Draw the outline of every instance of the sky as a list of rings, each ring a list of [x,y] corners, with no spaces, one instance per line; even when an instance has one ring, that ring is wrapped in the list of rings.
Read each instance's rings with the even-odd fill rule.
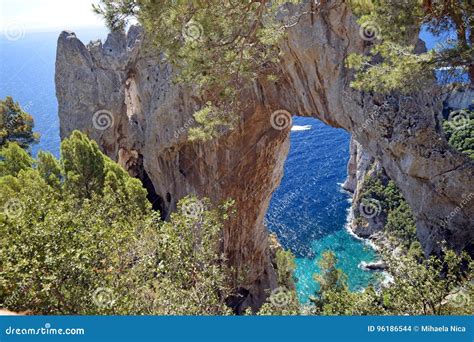
[[[95,27],[103,27],[104,23],[100,17],[91,11],[92,3],[98,3],[100,0],[0,0],[0,34],[6,30],[13,30],[21,28],[26,31],[50,31],[59,29],[64,30],[73,30],[78,28]]]

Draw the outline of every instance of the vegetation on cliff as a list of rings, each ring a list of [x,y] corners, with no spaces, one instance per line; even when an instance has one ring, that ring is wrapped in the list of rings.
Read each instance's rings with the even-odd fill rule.
[[[153,212],[140,181],[131,177],[117,164],[101,153],[96,143],[90,140],[82,133],[76,131],[61,143],[61,160],[41,151],[36,161],[14,142],[3,147],[0,154],[0,236],[2,247],[0,251],[0,307],[39,314],[225,314],[229,312],[224,302],[228,293],[225,261],[219,249],[222,225],[229,213],[229,205],[213,209],[208,202],[191,197],[182,200],[168,222],[161,221],[157,212]]]
[[[9,142],[15,142],[22,147],[25,148],[38,140],[39,136],[38,134],[33,132],[34,124],[33,118],[21,108],[19,104],[14,101],[9,95],[5,100],[0,100],[0,147],[3,146]]]
[[[446,136],[450,145],[459,151],[467,155],[470,159],[474,159],[474,113],[469,110],[459,110],[452,113],[448,119],[444,121],[443,126]]]
[[[462,75],[467,73],[470,84],[474,82],[474,41],[473,26],[474,4],[468,0],[432,1],[425,0],[411,1],[385,0],[381,1],[363,0],[350,0],[351,7],[360,18],[361,30],[367,41],[379,42],[374,44],[368,55],[351,55],[348,60],[349,66],[357,70],[356,78],[351,85],[357,89],[366,90],[382,93],[388,93],[395,90],[407,93],[421,89],[425,86],[427,80],[433,77],[433,71],[441,69],[447,73],[448,79],[458,81],[462,80]],[[421,26],[441,40],[436,49],[427,52],[415,51],[415,41],[412,33],[419,31]],[[453,31],[453,37],[445,33]]]
[[[325,315],[435,315],[472,314],[473,306],[471,299],[474,293],[474,287],[471,281],[474,264],[469,256],[465,253],[458,255],[452,251],[445,250],[444,259],[433,256],[426,259],[417,252],[410,252],[404,255],[394,257],[388,253],[385,257],[393,279],[390,284],[377,289],[371,286],[359,292],[351,292],[348,288],[345,275],[335,267],[336,261],[334,255],[330,252],[325,253],[320,263],[323,270],[320,281],[323,285],[315,297],[315,313]]]
[[[355,209],[355,213],[354,221],[356,225],[363,225],[372,224],[373,215],[378,218],[384,228],[384,233],[387,238],[397,245],[403,246],[406,250],[415,242],[414,246],[419,246],[416,234],[416,227],[414,218],[410,208],[400,191],[393,181],[389,179],[382,169],[372,174],[370,172],[365,178],[361,190],[360,195],[356,198],[353,206]],[[365,202],[369,206],[373,206],[373,212],[368,215],[364,212]]]

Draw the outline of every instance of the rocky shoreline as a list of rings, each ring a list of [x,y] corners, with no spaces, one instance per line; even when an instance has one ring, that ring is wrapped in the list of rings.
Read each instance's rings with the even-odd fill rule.
[[[359,267],[368,271],[384,271],[387,275],[387,279],[391,278],[386,263],[382,257],[382,251],[390,251],[391,256],[395,258],[407,252],[402,246],[391,239],[385,228],[387,221],[387,215],[381,208],[379,201],[375,200],[365,205],[362,202],[362,198],[366,189],[367,180],[372,178],[379,177],[383,183],[388,183],[390,179],[383,168],[379,160],[372,157],[352,136],[350,146],[350,158],[347,167],[347,177],[345,181],[342,185],[343,189],[352,195],[352,204],[349,211],[346,228],[351,235],[368,243],[379,253],[380,259],[374,262],[362,262]],[[445,90],[445,95],[443,103],[443,112],[446,117],[452,110],[458,110],[469,107],[469,99],[474,98],[474,89],[454,88],[447,87]],[[419,242],[423,244],[424,240]]]

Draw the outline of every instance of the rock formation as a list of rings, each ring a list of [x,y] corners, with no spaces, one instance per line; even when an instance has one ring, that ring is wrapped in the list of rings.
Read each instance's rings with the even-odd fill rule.
[[[137,27],[132,27],[127,34],[115,33],[110,35],[105,43],[97,42],[84,46],[72,32],[62,32],[58,41],[56,69],[56,83],[62,138],[67,137],[73,129],[80,129],[97,141],[105,153],[118,162],[133,175],[139,177],[147,188],[155,207],[165,216],[174,210],[178,200],[189,194],[209,197],[215,204],[232,197],[236,202],[237,214],[227,226],[224,232],[224,249],[231,265],[237,266],[235,281],[246,295],[241,302],[241,306],[258,307],[268,294],[265,290],[277,287],[275,275],[270,263],[266,229],[262,223],[270,199],[282,176],[283,166],[289,147],[288,133],[290,126],[283,131],[275,130],[268,119],[269,112],[258,97],[249,90],[247,108],[243,108],[238,127],[218,140],[206,143],[188,143],[186,130],[194,124],[192,115],[198,108],[199,102],[186,87],[176,85],[171,81],[172,71],[170,66],[142,53],[141,30]]]
[[[426,253],[436,252],[438,240],[446,239],[451,247],[472,249],[474,233],[472,220],[473,202],[467,202],[443,227],[438,223],[459,206],[463,196],[474,191],[472,163],[448,146],[441,131],[440,122],[441,100],[434,85],[429,85],[418,94],[408,97],[394,95],[386,97],[352,91],[349,86],[352,75],[343,62],[350,52],[363,52],[369,43],[361,39],[356,19],[342,0],[325,2],[318,14],[302,16],[299,24],[290,29],[287,38],[280,44],[283,52],[278,81],[256,80],[254,87],[245,91],[245,107],[240,109],[239,126],[215,141],[192,143],[186,139],[186,130],[194,124],[192,115],[202,104],[188,85],[178,85],[172,82],[173,69],[158,57],[149,55],[143,47],[143,34],[139,28],[133,26],[128,33],[111,33],[105,43],[93,42],[86,46],[71,32],[62,32],[59,38],[56,65],[56,84],[62,139],[74,129],[80,129],[97,141],[105,153],[125,167],[130,173],[142,179],[156,208],[165,216],[174,209],[178,200],[189,193],[207,197],[216,202],[232,197],[236,202],[237,214],[224,229],[224,247],[231,265],[236,267],[235,281],[241,288],[244,296],[239,305],[258,307],[266,297],[269,289],[277,286],[269,255],[266,229],[263,220],[272,193],[279,183],[289,145],[289,127],[279,130],[272,127],[271,112],[285,110],[298,115],[315,117],[334,127],[341,127],[349,131],[370,157],[379,160],[389,176],[397,183],[413,210],[417,220],[418,234]],[[303,5],[289,7],[294,14],[305,9]]]

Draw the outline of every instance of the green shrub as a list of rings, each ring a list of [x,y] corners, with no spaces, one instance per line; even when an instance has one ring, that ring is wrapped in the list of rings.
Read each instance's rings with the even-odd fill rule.
[[[36,142],[40,136],[36,133],[33,133],[34,122],[32,117],[22,109],[18,103],[15,103],[12,97],[8,96],[5,100],[0,100],[0,146],[2,146],[9,142],[15,142],[23,148],[27,148],[32,143]]]
[[[466,110],[464,111],[459,111],[443,122],[443,126],[446,136],[450,145],[459,151],[467,155],[469,158],[474,159],[474,112]]]
[[[214,209],[208,201],[192,197],[183,199],[178,205],[178,213],[172,214],[170,222],[161,222],[158,213],[152,211],[140,181],[131,177],[119,166],[99,151],[97,144],[76,130],[61,146],[61,161],[56,160],[51,154],[41,153],[34,164],[26,152],[11,142],[0,151],[2,156],[15,155],[15,158],[1,158],[0,195],[0,307],[18,311],[29,311],[36,314],[220,314],[229,313],[223,301],[228,294],[225,261],[220,251],[222,225],[228,214],[229,204]]]

